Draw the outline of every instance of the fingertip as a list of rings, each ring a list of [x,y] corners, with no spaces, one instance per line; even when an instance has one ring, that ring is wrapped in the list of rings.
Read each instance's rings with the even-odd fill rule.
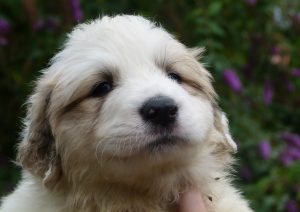
[[[206,210],[202,195],[202,194],[199,190],[195,189],[191,189],[183,193],[180,198],[179,203],[179,212],[206,212]]]

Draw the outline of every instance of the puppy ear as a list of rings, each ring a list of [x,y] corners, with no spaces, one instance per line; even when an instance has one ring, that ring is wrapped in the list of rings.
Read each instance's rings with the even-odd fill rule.
[[[224,140],[226,146],[231,152],[236,153],[237,151],[237,146],[232,137],[230,133],[228,123],[229,125],[228,120],[225,113],[219,110],[215,111],[215,123],[214,123],[217,130],[223,135],[224,139],[221,140]]]
[[[200,66],[199,70],[203,73],[205,73],[203,75],[206,76],[206,80],[202,80],[205,78],[202,76],[200,81],[199,79],[199,84],[200,84],[206,89],[202,89],[207,92],[206,93],[209,98],[210,99],[214,109],[214,125],[218,136],[216,136],[216,140],[218,140],[219,147],[218,149],[222,150],[226,149],[231,151],[235,153],[237,150],[237,146],[230,134],[228,124],[228,120],[225,113],[224,113],[220,110],[216,100],[217,96],[210,82],[212,78],[208,71],[204,68],[202,64],[200,64]],[[202,55],[205,51],[205,48],[193,48],[189,49],[190,54],[197,60],[201,59]]]
[[[225,113],[223,112],[221,112],[221,121],[223,129],[224,134],[225,134],[226,141],[230,147],[231,147],[233,152],[236,153],[237,151],[237,146],[235,142],[232,138],[231,134],[229,130],[229,122],[227,118]]]
[[[50,187],[56,183],[59,179],[61,175],[60,160],[58,156],[56,151],[54,137],[49,123],[48,114],[48,106],[50,101],[52,88],[52,84],[49,83],[42,79],[37,82],[38,83],[33,95],[29,98],[27,112],[27,116],[25,120],[25,127],[22,136],[22,140],[18,147],[17,162],[25,169],[29,170],[33,174],[38,176],[42,178],[45,185]]]

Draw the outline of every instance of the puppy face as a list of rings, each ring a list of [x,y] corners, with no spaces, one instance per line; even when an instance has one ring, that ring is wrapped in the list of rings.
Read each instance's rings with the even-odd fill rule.
[[[142,167],[146,163],[157,164],[176,159],[184,160],[185,156],[191,150],[207,141],[209,136],[216,129],[216,105],[214,99],[215,94],[210,82],[210,75],[195,59],[197,52],[186,48],[163,29],[140,17],[132,16],[117,16],[112,18],[106,17],[88,24],[82,24],[71,33],[64,49],[55,56],[50,67],[45,71],[38,83],[35,93],[30,100],[28,120],[24,133],[24,141],[20,146],[19,159],[24,166],[45,177],[45,172],[51,170],[59,164],[65,173],[78,167],[88,172],[94,171],[114,160],[120,169],[131,166],[131,162],[139,161]],[[46,167],[37,169],[34,161],[42,161]],[[28,152],[34,153],[35,157],[29,156]]]

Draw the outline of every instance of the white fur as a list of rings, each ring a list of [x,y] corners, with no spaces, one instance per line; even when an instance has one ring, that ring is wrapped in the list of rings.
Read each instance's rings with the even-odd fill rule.
[[[187,49],[162,28],[140,16],[125,16],[104,17],[87,24],[81,24],[71,33],[65,46],[53,59],[49,68],[44,71],[29,102],[28,113],[19,150],[19,162],[24,168],[23,177],[15,191],[4,199],[0,212],[21,212],[117,211],[174,211],[179,196],[191,186],[199,188],[202,192],[209,211],[226,212],[252,211],[246,202],[230,182],[230,172],[232,161],[231,153],[236,150],[236,146],[230,135],[226,116],[219,110],[215,101],[215,94],[210,82],[210,75],[196,59],[200,51]],[[160,132],[154,133],[149,125],[140,116],[139,109],[146,100],[158,94],[172,98],[179,107],[178,118],[171,135],[184,142],[149,151],[146,146],[163,136]],[[112,74],[115,88],[102,99],[89,97],[89,93],[95,84],[104,80],[105,73]],[[166,72],[171,71],[181,75],[183,83],[179,84],[168,77]]]

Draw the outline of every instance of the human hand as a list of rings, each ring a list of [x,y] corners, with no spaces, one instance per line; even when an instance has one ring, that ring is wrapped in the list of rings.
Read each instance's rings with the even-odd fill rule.
[[[182,194],[179,200],[179,212],[207,212],[206,208],[205,207],[201,192],[199,190],[195,189],[190,189]]]

